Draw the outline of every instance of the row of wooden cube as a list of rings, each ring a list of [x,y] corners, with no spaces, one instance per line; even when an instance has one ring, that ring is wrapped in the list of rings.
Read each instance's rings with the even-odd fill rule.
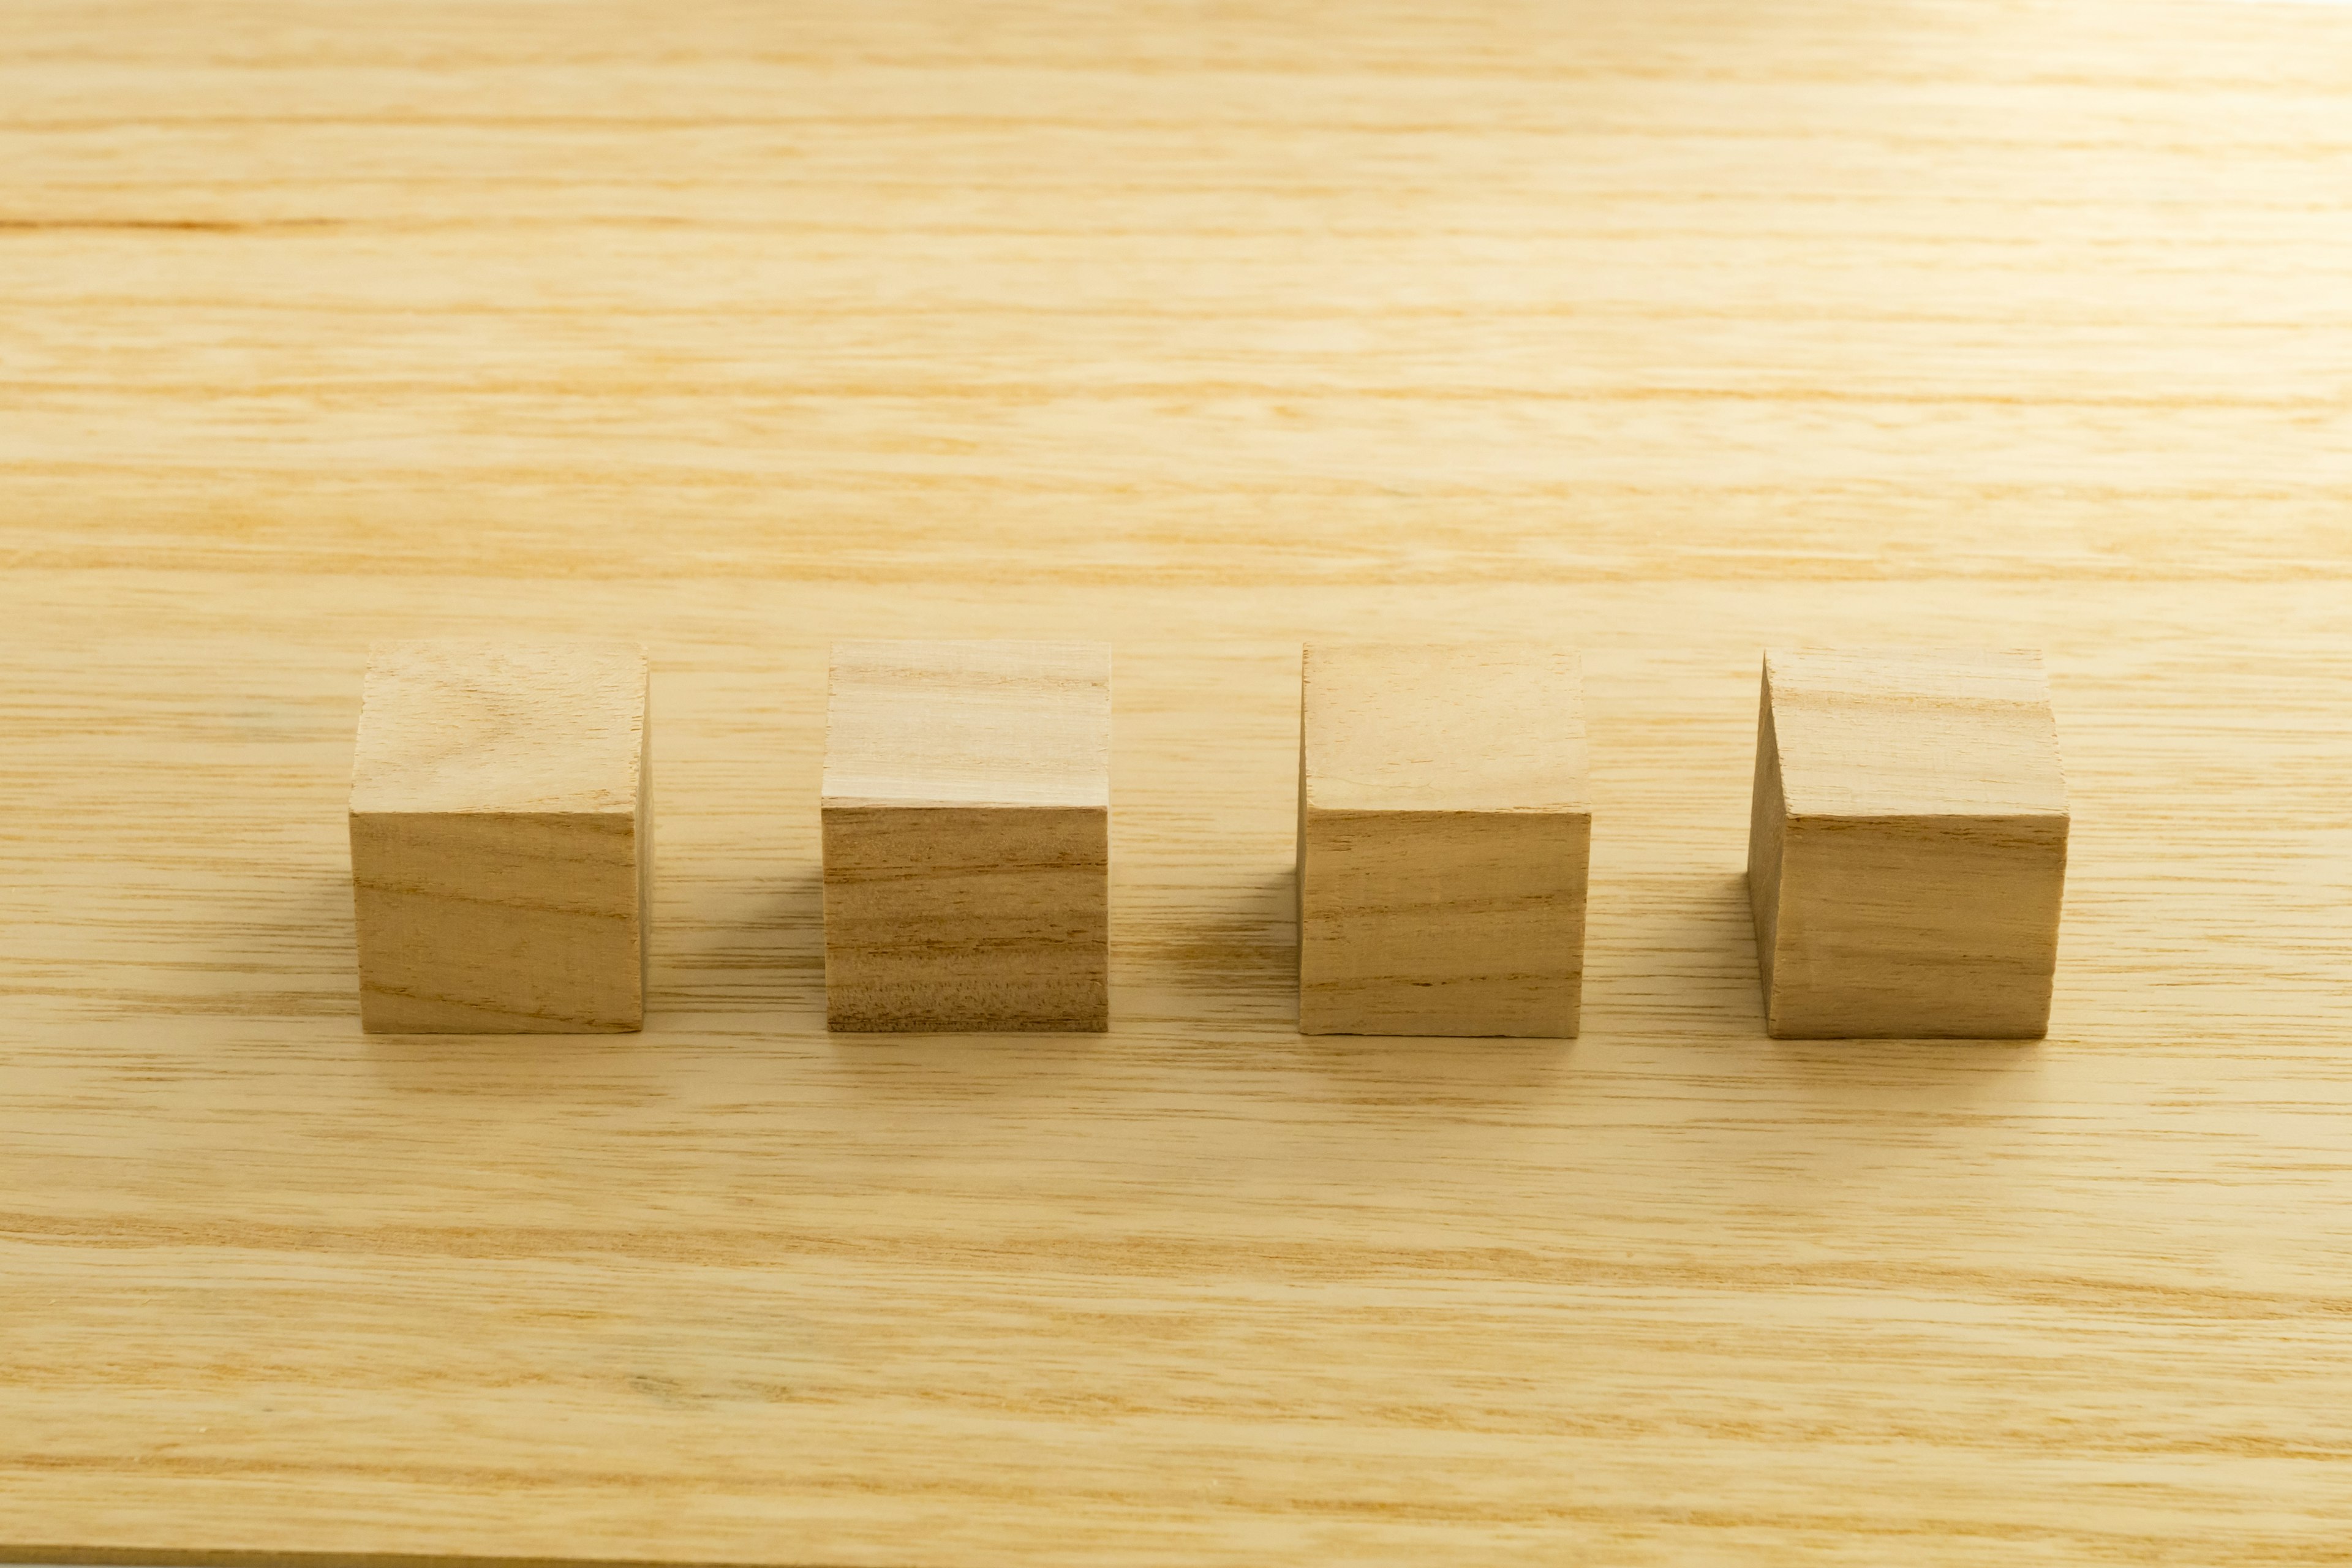
[[[2069,820],[2045,678],[2033,654],[1810,653],[1766,657],[1748,866],[1769,1029],[1780,1037],[2036,1037],[2047,1027]],[[380,648],[367,677],[351,815],[364,1026],[395,1032],[630,1030],[642,1023],[651,861],[646,660],[635,647],[420,643]],[[1571,651],[1494,647],[1315,647],[1304,654],[1298,805],[1299,1029],[1307,1033],[1570,1037],[1579,1029],[1591,815],[1578,660]],[[842,1030],[1101,1030],[1108,1018],[1110,653],[1096,644],[844,643],[834,651],[823,799],[828,1022]]]

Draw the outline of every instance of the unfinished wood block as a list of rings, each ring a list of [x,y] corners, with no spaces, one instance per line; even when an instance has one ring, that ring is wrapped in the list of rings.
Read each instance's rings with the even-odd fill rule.
[[[1298,850],[1301,1033],[1569,1037],[1579,1029],[1591,818],[1579,658],[1571,650],[1496,647],[1307,647],[1303,655]]]
[[[1766,655],[1748,870],[1769,1034],[1781,1037],[2041,1037],[2048,1028],[2070,818],[2047,680],[2036,652],[1816,651]]]
[[[621,1032],[642,1027],[651,869],[647,666],[642,650],[630,645],[432,641],[384,644],[373,650],[365,681],[349,809],[363,1027],[374,1033]]]
[[[1108,841],[1111,705],[1109,648],[1082,642],[842,642],[833,649],[822,807],[828,1026],[840,1031],[1081,1031],[1106,1029],[1108,1019]]]

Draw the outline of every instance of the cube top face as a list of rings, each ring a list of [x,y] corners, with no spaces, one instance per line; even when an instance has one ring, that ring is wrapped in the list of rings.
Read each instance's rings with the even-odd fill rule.
[[[979,641],[839,642],[833,647],[823,799],[825,807],[881,806],[1108,808],[1111,738],[1111,651],[1106,645],[1073,642]]]
[[[383,813],[558,815],[635,815],[639,802],[646,712],[647,666],[643,649],[629,644],[431,640],[381,644],[371,650],[356,748],[350,809],[355,816]]]
[[[1790,817],[2063,816],[2069,807],[2047,678],[2039,653],[2028,651],[1855,650],[1768,652],[1763,673],[1769,721],[1776,736],[1784,809]]]
[[[1578,654],[1569,649],[1529,649],[1517,646],[1310,646],[1304,651],[1302,696],[1304,808],[1310,811],[1393,812],[1584,812],[1590,810],[1589,769]]]

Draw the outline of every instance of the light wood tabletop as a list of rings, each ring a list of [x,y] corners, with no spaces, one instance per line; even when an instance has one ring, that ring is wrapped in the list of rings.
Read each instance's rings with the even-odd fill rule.
[[[2352,6],[2219,0],[835,5],[9,1],[0,74],[0,1559],[257,1563],[504,1559],[916,1567],[1202,1563],[2279,1563],[2352,1561]],[[2052,1034],[2043,1043],[1775,1042],[1765,1037],[1743,873],[1762,649],[1861,642],[2044,648],[2074,819]],[[650,651],[657,869],[646,1031],[610,1037],[362,1036],[344,814],[365,647],[376,638],[506,633],[635,638]],[[1573,1042],[1310,1038],[1297,1034],[1292,870],[1301,642],[1523,638],[1582,649],[1594,803],[1584,1034]],[[826,647],[835,637],[1096,638],[1115,647],[1112,1028],[1098,1037],[831,1037],[823,1026],[817,816]]]

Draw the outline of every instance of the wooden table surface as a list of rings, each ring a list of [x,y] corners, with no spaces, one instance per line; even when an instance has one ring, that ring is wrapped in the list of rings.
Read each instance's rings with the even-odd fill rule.
[[[257,1562],[500,1558],[792,1564],[2322,1563],[2352,1553],[2352,7],[2210,1],[1174,5],[9,3],[0,70],[0,1559]],[[2053,1036],[2042,1044],[1777,1043],[1763,1037],[1741,877],[1760,648],[1847,639],[2045,646],[2076,816]],[[358,1031],[343,810],[362,652],[373,637],[506,630],[642,637],[654,656],[659,870],[648,1030],[618,1038],[371,1038]],[[1545,636],[1585,648],[1597,801],[1584,1036],[1570,1043],[1306,1039],[1295,1033],[1290,872],[1301,639]],[[1114,1027],[1101,1037],[828,1037],[822,1026],[816,819],[824,647],[837,636],[1095,637],[1117,645]]]

